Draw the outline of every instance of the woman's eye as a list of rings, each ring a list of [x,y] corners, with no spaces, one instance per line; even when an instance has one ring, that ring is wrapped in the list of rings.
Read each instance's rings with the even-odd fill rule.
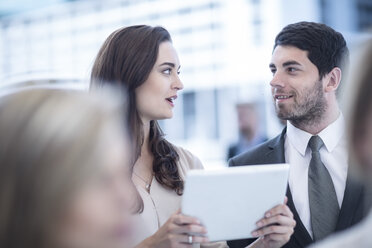
[[[179,70],[178,69],[177,74],[180,75],[181,71]]]
[[[163,73],[169,75],[171,74],[171,69],[169,68],[164,70],[163,69]]]

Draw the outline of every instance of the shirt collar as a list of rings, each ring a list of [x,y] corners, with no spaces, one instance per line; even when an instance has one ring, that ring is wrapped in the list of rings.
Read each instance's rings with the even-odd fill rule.
[[[345,121],[343,116],[341,112],[340,111],[339,117],[332,123],[323,130],[318,134],[322,139],[328,151],[328,152],[332,152],[339,143],[344,135],[345,131]]]
[[[344,117],[341,111],[337,119],[318,134],[319,137],[321,137],[328,152],[332,152],[337,145],[340,141],[344,134],[345,130],[345,124]],[[303,156],[305,156],[306,151],[309,141],[312,136],[313,135],[294,126],[287,120],[287,136],[289,141],[298,152]]]

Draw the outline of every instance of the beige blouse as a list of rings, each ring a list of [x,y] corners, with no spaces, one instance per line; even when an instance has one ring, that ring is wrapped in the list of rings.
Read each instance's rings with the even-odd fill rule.
[[[144,210],[140,215],[135,216],[134,223],[135,224],[134,237],[135,244],[137,244],[155,233],[169,218],[173,214],[181,207],[182,196],[177,195],[175,191],[166,188],[159,184],[155,178],[153,178],[149,194],[143,187],[137,187],[144,203]],[[204,169],[199,159],[188,151],[179,147],[175,147],[179,156],[179,160],[178,167],[181,178],[185,179],[187,171],[194,169]],[[213,243],[202,245],[195,244],[192,246],[196,248],[203,247],[214,247],[212,248],[221,247],[228,247],[226,242],[221,242],[217,243]]]

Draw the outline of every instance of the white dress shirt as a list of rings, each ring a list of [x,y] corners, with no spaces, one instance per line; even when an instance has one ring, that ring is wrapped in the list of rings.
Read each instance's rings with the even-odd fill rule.
[[[287,131],[285,139],[285,161],[290,164],[289,180],[289,184],[295,207],[304,226],[312,238],[312,231],[310,217],[310,212],[308,190],[308,170],[311,157],[311,151],[307,144],[313,135],[293,126],[288,120],[287,125]],[[348,167],[348,162],[347,143],[345,133],[345,123],[343,115],[340,113],[338,118],[332,123],[318,134],[324,143],[319,152],[323,163],[329,172],[333,182],[335,189],[339,206],[341,209],[346,183]]]

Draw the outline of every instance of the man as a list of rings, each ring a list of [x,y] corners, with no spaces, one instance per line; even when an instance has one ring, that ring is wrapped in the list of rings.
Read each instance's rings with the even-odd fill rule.
[[[235,156],[247,151],[251,148],[266,141],[268,139],[260,133],[259,126],[259,114],[257,111],[257,104],[253,103],[240,103],[236,105],[236,109],[238,117],[239,133],[239,141],[229,147],[227,159],[229,159]]]
[[[348,168],[348,158],[343,116],[339,108],[336,93],[341,81],[343,66],[348,59],[348,49],[342,35],[326,25],[310,22],[301,22],[286,26],[276,37],[270,67],[273,77],[270,83],[276,111],[279,118],[287,121],[287,126],[280,135],[245,153],[230,160],[230,166],[258,164],[285,163],[290,163],[289,184],[287,193],[288,205],[293,213],[297,223],[295,231],[290,240],[284,247],[290,248],[299,247],[304,247],[329,235],[333,232],[345,229],[360,221],[368,211],[363,194],[365,189],[349,177]],[[254,240],[238,240],[229,242],[230,247],[244,247]]]

